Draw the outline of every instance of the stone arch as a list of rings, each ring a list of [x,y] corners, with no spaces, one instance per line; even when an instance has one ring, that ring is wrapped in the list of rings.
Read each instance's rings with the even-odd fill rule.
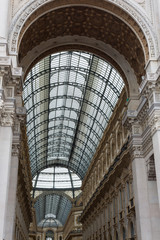
[[[121,224],[120,229],[120,239],[125,240],[126,238],[126,229],[124,225],[125,224]]]
[[[136,63],[134,58],[129,62],[125,58],[125,57],[109,44],[104,43],[101,39],[95,39],[91,37],[78,36],[78,38],[74,36],[65,36],[65,38],[58,36],[56,38],[43,41],[31,51],[29,50],[29,54],[23,58],[22,63],[20,60],[20,64],[23,68],[28,67],[34,59],[34,63],[40,57],[44,54],[49,51],[55,51],[61,47],[76,48],[72,45],[76,44],[80,48],[88,47],[86,48],[92,47],[96,52],[98,51],[102,53],[106,52],[109,57],[113,59],[113,61],[120,65],[120,68],[123,69],[125,76],[127,76],[127,80],[130,90],[128,94],[130,96],[137,96],[139,89],[139,85],[141,81],[141,77],[145,74],[144,70],[144,66],[151,57],[156,59],[158,50],[157,47],[156,38],[154,34],[150,23],[144,13],[142,14],[138,6],[131,1],[124,2],[120,0],[116,1],[112,0],[103,0],[95,2],[95,1],[82,0],[80,5],[78,0],[73,2],[72,0],[67,2],[67,7],[65,1],[56,1],[42,0],[40,1],[31,1],[24,6],[15,16],[12,22],[9,34],[9,50],[12,55],[16,54],[20,52],[21,41],[28,30],[37,20],[39,18],[45,14],[48,14],[54,9],[58,10],[63,8],[77,6],[82,6],[89,7],[97,11],[101,11],[112,15],[120,20],[133,31],[139,42],[141,46],[140,48],[137,48],[137,55],[141,47],[141,49],[144,55],[144,64],[141,68],[141,73],[135,73],[139,70],[135,70],[136,66],[139,68],[139,64]],[[68,46],[65,45],[68,43]]]
[[[129,218],[127,229],[128,227],[128,238],[134,238],[134,237],[136,233],[135,225],[134,218],[133,216],[132,216],[130,220]]]
[[[29,54],[25,57],[23,62],[21,62],[21,66],[23,69],[24,74],[23,78],[24,80],[26,76],[30,69],[39,61],[43,58],[50,54],[62,51],[75,50],[80,50],[92,53],[102,58],[107,61],[117,69],[122,77],[125,83],[126,92],[128,97],[137,96],[139,93],[139,84],[137,83],[137,79],[135,74],[133,70],[129,64],[124,57],[109,45],[107,45],[104,43],[100,41],[95,41],[86,37],[78,37],[79,41],[79,44],[75,44],[76,40],[74,37],[65,37],[65,41],[60,37],[59,36],[56,40],[60,45],[61,46],[57,45],[55,47],[50,49],[46,49],[44,45],[50,44],[49,45],[49,46],[52,44],[47,41],[46,43],[42,43],[40,47],[43,51],[44,52],[40,55],[36,55],[40,53],[39,52],[39,51],[35,49],[36,53],[35,51],[34,57],[29,51]],[[70,44],[70,42],[74,42],[74,44]]]
[[[147,40],[149,47],[149,51],[150,57],[157,57],[158,51],[158,45],[157,40],[155,35],[150,21],[145,13],[141,7],[136,3],[130,0],[126,2],[125,2],[121,0],[114,1],[116,0],[109,0],[97,1],[97,3],[94,2],[96,1],[91,1],[83,0],[85,1],[81,1],[81,5],[85,4],[86,5],[91,5],[99,8],[101,7],[103,8],[105,4],[112,4],[112,8],[113,7],[115,6],[119,8],[119,13],[121,10],[123,11],[129,15],[140,27],[143,32],[145,37]],[[9,49],[10,53],[17,53],[18,41],[22,28],[28,19],[32,17],[30,16],[41,7],[43,7],[43,10],[46,4],[50,3],[50,0],[45,0],[35,1],[31,0],[25,4],[17,13],[14,17],[11,24],[9,32]],[[59,1],[59,4],[57,5],[57,1],[53,1],[56,7],[64,6],[65,5],[65,1]],[[67,4],[73,6],[74,4],[78,4],[79,1],[76,2],[71,0],[67,2]]]

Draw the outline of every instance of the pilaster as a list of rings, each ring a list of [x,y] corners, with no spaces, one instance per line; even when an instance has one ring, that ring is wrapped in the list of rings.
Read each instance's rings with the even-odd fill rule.
[[[8,28],[8,21],[9,5],[10,1],[8,0],[4,0],[6,1],[0,1],[0,7],[1,5],[0,10],[0,42],[3,41],[7,40]]]
[[[16,198],[17,186],[18,174],[18,170],[20,155],[19,157],[20,149],[20,136],[21,134],[20,129],[20,125],[25,123],[26,113],[24,108],[20,108],[16,109],[16,117],[14,123],[13,130],[12,128],[13,136],[12,145],[11,162],[9,178],[9,187],[7,203],[7,210],[5,220],[5,240],[7,240],[14,239],[15,229],[15,220]]]
[[[147,174],[146,167],[146,163],[143,152],[143,140],[142,135],[143,131],[141,123],[140,111],[133,111],[126,113],[124,120],[124,124],[128,129],[130,132],[130,137],[129,150],[132,163],[133,181],[133,187],[135,199],[136,219],[136,224],[137,236],[138,240],[144,240],[142,239],[150,240],[154,240],[153,236],[151,223],[150,218],[150,210],[148,194]]]
[[[157,184],[158,197],[159,201],[159,207],[160,205],[160,159],[159,161],[160,153],[160,69],[153,75],[152,82],[149,78],[149,81],[145,86],[143,90],[144,93],[148,96],[149,102],[149,109],[148,113],[149,117],[148,122],[151,129],[152,140],[153,144],[154,157],[155,165],[156,176]]]
[[[21,77],[21,68],[14,68],[12,64],[12,60],[10,56],[7,55],[7,44],[0,41],[0,154],[0,197],[1,195],[0,202],[1,215],[0,224],[0,239],[13,239],[14,219],[16,200],[17,175],[18,173],[18,161],[19,143],[20,125],[20,117],[19,110],[22,106],[21,94],[22,90]]]

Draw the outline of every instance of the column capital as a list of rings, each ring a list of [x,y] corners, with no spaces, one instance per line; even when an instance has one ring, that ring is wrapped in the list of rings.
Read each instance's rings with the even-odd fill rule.
[[[146,75],[142,82],[140,86],[140,93],[144,95],[142,96],[146,96],[149,97],[151,93],[157,89],[159,89],[160,85],[160,67],[158,67],[157,71],[153,73],[150,72],[146,73]]]
[[[147,98],[143,97],[142,98],[139,104],[139,105],[136,110],[127,110],[124,114],[122,121],[123,126],[127,128],[128,130],[132,132],[133,136],[135,134],[141,134],[142,132],[141,126],[147,118],[148,114],[149,105],[148,104]]]
[[[0,121],[0,125],[3,126],[7,126],[5,127],[12,126],[13,126],[16,115],[15,114],[15,101],[12,99],[10,99],[10,101],[5,102],[4,106],[2,106],[1,110]]]
[[[20,123],[24,124],[26,121],[26,108],[24,107],[17,107],[16,110],[16,114],[17,118],[20,122]]]
[[[130,144],[129,148],[129,152],[131,157],[132,162],[135,158],[143,158],[143,150],[142,145],[134,145]]]
[[[21,94],[22,90],[22,68],[20,67],[14,67],[12,64],[12,60],[11,56],[5,55],[1,55],[1,51],[0,54],[0,77],[1,79],[0,84],[0,88],[4,89],[4,90],[8,87],[14,87],[14,95]]]

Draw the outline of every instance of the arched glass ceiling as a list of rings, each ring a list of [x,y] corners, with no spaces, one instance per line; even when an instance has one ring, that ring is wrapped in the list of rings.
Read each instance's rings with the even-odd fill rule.
[[[55,191],[62,190],[68,194],[69,196],[73,198],[77,196],[77,194],[79,194],[82,181],[81,180],[74,172],[66,168],[58,167],[52,167],[43,170],[34,177],[32,182],[33,190],[33,197],[35,197],[39,194],[36,192],[46,191],[50,191],[48,190]]]
[[[34,206],[35,207],[37,224],[40,227],[45,227],[50,226],[51,223],[52,225],[53,226],[63,226],[65,223],[72,206],[72,204],[71,202],[66,196],[58,194],[49,194],[47,195],[43,195],[39,197]]]
[[[108,63],[102,59],[92,54],[78,51],[68,51],[51,55],[45,58],[35,65],[29,73],[24,84],[24,88],[23,97],[25,106],[27,110],[27,131],[32,175],[34,176],[43,169],[55,165],[63,166],[71,169],[83,179],[90,163],[117,102],[124,85],[122,78],[116,70]]]

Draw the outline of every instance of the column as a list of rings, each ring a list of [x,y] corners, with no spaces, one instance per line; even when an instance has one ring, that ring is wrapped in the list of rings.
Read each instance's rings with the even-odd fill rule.
[[[11,63],[9,59],[7,60],[4,69],[3,56],[0,62],[0,208],[1,212],[0,223],[0,239],[5,240],[7,239],[7,231],[6,226],[10,228],[9,232],[12,232],[13,226],[13,222],[15,206],[16,190],[17,166],[17,158],[12,155],[13,145],[13,129],[15,129],[17,116],[16,112],[16,108],[18,109],[21,103],[20,100],[16,101],[15,95],[21,87],[20,75],[13,75],[15,71],[11,67]],[[0,14],[3,8],[3,6],[0,10]],[[7,1],[4,1],[4,4],[5,5]],[[2,56],[1,53],[0,51],[0,56]],[[1,5],[3,5],[0,1]],[[1,51],[1,45],[0,48]],[[10,218],[7,217],[10,216]]]
[[[149,99],[149,108],[150,106],[149,113],[149,125],[151,126],[151,130],[153,146],[154,154],[155,166],[156,174],[157,188],[158,194],[159,206],[160,208],[160,93],[159,89],[153,89]]]
[[[9,189],[8,197],[7,202],[7,210],[5,222],[5,240],[9,240],[14,239],[15,223],[15,214],[16,198],[17,184],[18,172],[19,154],[19,136],[17,135],[18,136],[13,136],[12,153],[10,170]]]
[[[147,183],[146,164],[145,160],[142,156],[140,152],[141,147],[139,146],[134,146],[135,150],[133,150],[133,152],[134,158],[132,162],[133,180],[133,185],[135,201],[136,217],[137,238],[139,240],[153,240],[152,233],[151,223],[150,218],[150,208],[148,198],[148,187]]]
[[[9,183],[9,179],[11,162],[12,141],[12,127],[10,126],[0,126],[0,207],[1,211],[0,224],[0,239],[5,239],[4,233],[5,217],[6,212],[7,208],[7,200]]]
[[[128,130],[130,131],[130,137],[129,150],[130,156],[132,163],[133,185],[134,196],[135,202],[136,220],[137,238],[139,240],[151,240],[155,239],[153,236],[153,231],[151,223],[150,204],[149,199],[148,178],[147,176],[146,161],[143,154],[143,140],[142,133],[143,133],[141,125],[138,123],[141,122],[141,118],[137,116],[137,112],[132,111],[131,114],[128,110],[128,114],[126,119],[125,120],[125,126],[128,126]]]
[[[8,26],[8,18],[9,20],[8,16],[9,8],[9,3],[11,4],[9,0],[0,0],[0,43],[3,40],[7,40]]]

